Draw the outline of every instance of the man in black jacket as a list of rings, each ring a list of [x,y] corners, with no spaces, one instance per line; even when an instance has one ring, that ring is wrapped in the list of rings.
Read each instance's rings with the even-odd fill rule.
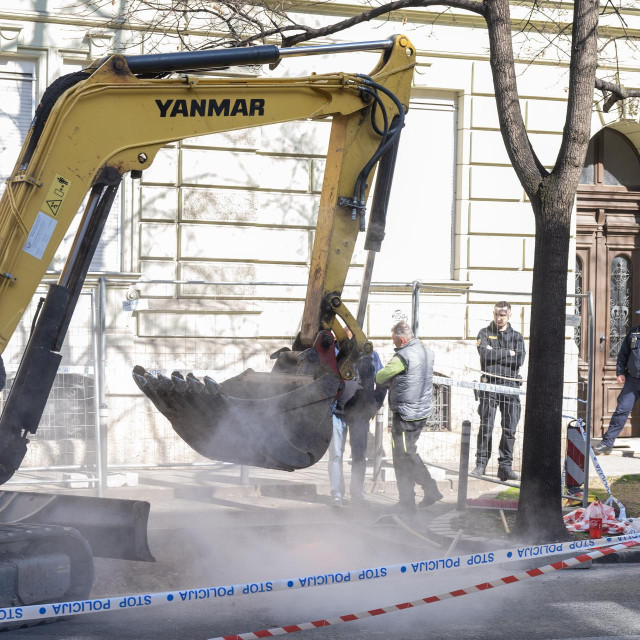
[[[616,372],[618,384],[623,384],[623,388],[618,396],[616,409],[611,418],[609,426],[600,443],[593,447],[593,451],[598,455],[611,453],[616,438],[625,426],[629,414],[640,395],[640,325],[633,327],[625,337],[617,357]]]
[[[519,388],[521,379],[518,372],[525,359],[525,350],[523,336],[511,327],[509,320],[511,316],[511,305],[503,300],[494,306],[494,321],[478,333],[477,346],[483,373],[481,382],[502,386]],[[492,439],[492,432],[497,408],[500,408],[501,416],[502,435],[499,446],[498,474],[499,480],[515,480],[519,477],[512,469],[513,450],[517,425],[521,414],[521,405],[518,395],[509,393],[489,391],[478,391],[480,424],[477,440],[476,467],[470,475],[479,476],[484,475],[487,463],[491,455]]]

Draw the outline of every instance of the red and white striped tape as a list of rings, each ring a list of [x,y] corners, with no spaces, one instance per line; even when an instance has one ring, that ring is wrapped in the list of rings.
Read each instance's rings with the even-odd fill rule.
[[[325,619],[251,632],[221,636],[208,640],[251,640],[271,637],[353,621],[411,608],[473,593],[503,586],[539,576],[553,571],[572,567],[590,560],[602,557],[633,546],[640,545],[639,541],[629,541],[583,554],[572,558],[501,578],[490,582],[486,582],[449,592],[382,608],[374,609],[358,613],[346,614],[335,618]]]

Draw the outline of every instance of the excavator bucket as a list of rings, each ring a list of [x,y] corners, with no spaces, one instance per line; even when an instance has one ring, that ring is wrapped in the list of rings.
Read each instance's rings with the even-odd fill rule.
[[[191,374],[184,377],[177,371],[169,377],[151,374],[139,366],[134,367],[133,376],[136,384],[168,419],[179,436],[201,455],[214,460],[290,471],[311,466],[321,458],[327,450],[332,434],[332,406],[343,384],[337,368],[333,335],[327,330],[318,335],[312,348],[297,353],[284,348],[275,354],[276,363],[271,373],[258,373],[250,369],[220,384],[207,376],[201,381]]]

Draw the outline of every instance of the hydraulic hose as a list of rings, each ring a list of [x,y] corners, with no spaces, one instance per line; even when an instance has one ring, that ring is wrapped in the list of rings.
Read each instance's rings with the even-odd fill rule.
[[[400,131],[404,126],[405,112],[402,103],[389,89],[377,83],[369,76],[362,74],[355,75],[363,81],[364,86],[361,91],[373,96],[375,101],[372,111],[372,125],[374,129],[382,138],[379,147],[360,172],[354,185],[352,203],[352,214],[354,218],[360,211],[360,230],[364,232],[364,216],[365,202],[364,197],[368,178],[374,166],[382,156],[393,144]],[[388,124],[388,115],[379,95],[376,94],[380,91],[389,97],[394,103],[398,111],[398,118],[394,118],[391,125]],[[373,113],[375,106],[379,106],[383,115],[384,129],[380,130],[375,121],[375,114]]]

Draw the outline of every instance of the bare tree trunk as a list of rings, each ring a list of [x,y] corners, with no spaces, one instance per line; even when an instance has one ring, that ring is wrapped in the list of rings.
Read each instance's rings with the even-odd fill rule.
[[[536,221],[536,241],[533,273],[529,361],[521,492],[515,533],[521,537],[543,541],[566,538],[568,534],[562,520],[561,501],[561,452],[565,333],[565,313],[571,217],[575,194],[589,139],[597,54],[598,0],[575,0],[567,114],[562,142],[555,166],[550,174],[542,165],[531,147],[520,110],[513,55],[509,0],[484,0],[491,50],[490,59],[501,131],[510,159],[519,179],[531,201]]]
[[[522,470],[522,481],[515,534],[522,538],[542,542],[566,539],[568,534],[562,519],[561,502],[561,453],[565,334],[567,278],[572,202],[564,198],[557,198],[557,185],[552,187],[553,179],[547,179],[541,190],[554,189],[556,198],[533,203],[536,219],[536,234],[532,294],[529,359]]]

